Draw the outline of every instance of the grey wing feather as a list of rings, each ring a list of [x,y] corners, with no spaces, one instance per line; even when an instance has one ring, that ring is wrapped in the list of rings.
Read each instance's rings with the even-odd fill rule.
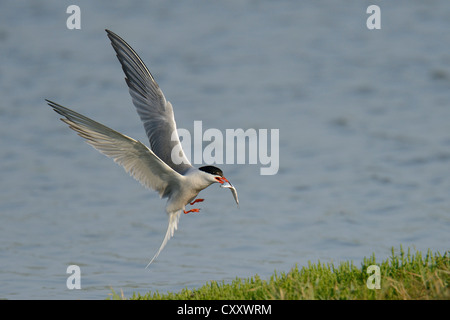
[[[129,88],[130,95],[140,117],[150,142],[151,149],[160,159],[177,172],[182,174],[192,167],[182,150],[180,141],[176,129],[176,124],[171,103],[167,101],[164,95],[148,69],[138,55],[125,41],[113,32],[106,30],[108,36],[120,62],[123,70],[126,76],[125,80]],[[175,163],[172,159],[172,150],[179,151],[178,159],[182,159],[181,163]],[[174,141],[172,141],[172,134],[174,134]]]
[[[160,196],[165,197],[170,193],[170,186],[178,185],[183,177],[172,169],[160,159],[146,146],[140,142],[111,129],[82,115],[51,101],[46,100],[54,110],[66,119],[60,119],[67,124],[90,144],[99,151],[112,159],[117,163],[124,167],[126,171],[143,185],[159,192]]]

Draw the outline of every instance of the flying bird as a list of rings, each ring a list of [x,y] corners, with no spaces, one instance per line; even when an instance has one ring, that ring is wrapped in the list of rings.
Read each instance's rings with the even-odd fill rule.
[[[146,268],[156,259],[176,230],[181,213],[200,212],[198,208],[186,210],[186,206],[205,201],[197,197],[199,192],[214,183],[219,183],[222,187],[230,189],[238,207],[239,203],[236,189],[224,176],[222,170],[214,166],[208,165],[197,168],[191,165],[183,152],[177,131],[172,104],[167,100],[150,72],[138,55],[122,38],[110,31],[106,30],[108,36],[121,64],[133,103],[143,123],[150,144],[150,148],[138,141],[74,111],[49,100],[47,102],[57,113],[64,116],[60,119],[98,151],[111,158],[144,186],[158,192],[161,198],[167,198],[166,211],[168,218],[168,227],[163,241],[160,247],[148,264]],[[175,147],[179,154],[177,161],[172,160],[172,151]]]

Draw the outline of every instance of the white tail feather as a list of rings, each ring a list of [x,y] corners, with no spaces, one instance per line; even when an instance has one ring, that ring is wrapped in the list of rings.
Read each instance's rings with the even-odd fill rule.
[[[166,234],[164,239],[159,249],[153,257],[146,267],[147,269],[153,261],[157,258],[171,237],[173,237],[174,232],[177,228],[178,223],[182,210],[180,210],[169,214],[169,222]]]

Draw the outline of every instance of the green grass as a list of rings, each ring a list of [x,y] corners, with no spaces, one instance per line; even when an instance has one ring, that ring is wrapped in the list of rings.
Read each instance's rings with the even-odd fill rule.
[[[329,263],[311,263],[299,269],[297,265],[287,273],[282,273],[275,272],[268,280],[263,280],[257,275],[247,279],[237,278],[230,283],[212,281],[197,289],[184,289],[176,293],[169,292],[164,294],[157,292],[150,292],[143,295],[135,292],[130,299],[150,299],[154,300],[165,299],[195,300],[206,299],[210,300],[229,299],[259,300],[276,299],[399,299],[450,299],[450,290],[449,286],[450,272],[449,251],[443,255],[438,252],[433,254],[429,249],[425,256],[420,252],[411,253],[409,248],[406,253],[401,246],[399,254],[395,254],[392,248],[392,257],[377,264],[374,254],[369,258],[365,258],[360,268],[354,266],[352,262],[341,263],[337,266]],[[367,279],[372,275],[367,273],[367,268],[371,265],[376,265],[380,267],[380,289],[367,289]],[[112,298],[125,298],[118,295],[113,292]]]

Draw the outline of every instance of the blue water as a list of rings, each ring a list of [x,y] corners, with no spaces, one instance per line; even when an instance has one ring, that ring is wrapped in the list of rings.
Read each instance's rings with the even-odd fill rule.
[[[112,289],[130,296],[133,292],[168,291],[198,287],[210,280],[227,281],[256,274],[267,278],[274,270],[285,271],[312,261],[335,262],[353,260],[356,265],[374,252],[379,260],[389,257],[391,248],[407,247],[444,252],[449,249],[450,237],[450,4],[447,0],[381,2],[381,30],[366,29],[366,9],[372,1],[302,1],[229,1],[221,4],[196,1],[130,1],[119,4],[102,1],[76,1],[81,9],[81,30],[66,29],[67,7],[73,2],[50,0],[21,5],[14,2],[2,4],[0,12],[0,182],[0,299],[105,299]],[[192,131],[194,120],[202,120],[204,128],[280,129],[280,169],[275,176],[260,176],[260,165],[223,164],[221,168],[239,191],[240,206],[237,210],[230,193],[214,186],[202,191],[202,213],[182,216],[177,233],[150,269],[143,269],[159,246],[166,229],[165,202],[138,184],[109,159],[92,149],[73,133],[43,101],[47,97],[146,143],[145,133],[129,97],[121,69],[103,29],[111,29],[131,44],[148,66],[174,108],[178,126]],[[81,290],[68,290],[66,285],[68,265],[81,266]]]

